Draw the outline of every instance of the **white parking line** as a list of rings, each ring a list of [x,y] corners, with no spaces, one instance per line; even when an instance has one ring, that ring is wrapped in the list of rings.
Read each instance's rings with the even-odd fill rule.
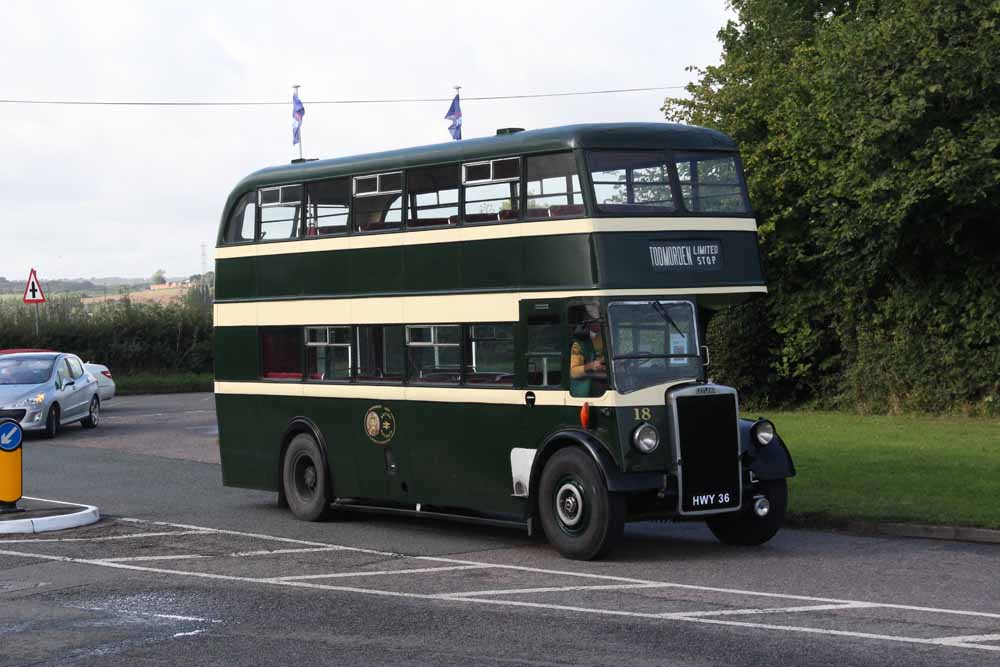
[[[470,565],[443,567],[405,569],[361,572],[354,572],[277,577],[269,580],[278,582],[310,580],[332,578],[340,578],[374,576],[394,575],[401,574],[416,574],[489,568],[493,566],[485,565]]]
[[[424,572],[487,568],[615,582],[605,586],[572,586],[430,594],[383,590],[325,584],[313,580],[365,575],[370,573],[337,573],[296,577],[261,578],[149,567],[110,559],[89,559],[0,549],[0,554],[90,565],[162,575],[304,588],[379,596],[553,610],[599,615],[664,620],[763,629],[778,632],[815,634],[1000,652],[1000,646],[980,643],[1000,639],[1000,635],[972,635],[935,638],[915,637],[719,619],[723,615],[791,613],[860,608],[881,608],[999,619],[1000,614],[977,611],[826,598],[820,597],[653,581],[618,576],[594,574],[431,556],[413,556],[391,552],[267,535],[181,524],[128,519],[132,523],[162,526],[178,529],[160,535],[201,534],[222,534],[316,547],[318,551],[339,550],[420,561],[449,564],[441,568],[413,568],[413,572]],[[520,593],[584,590],[625,590],[642,588],[667,588],[823,603],[807,606],[655,613],[532,602],[491,597]],[[385,570],[369,574],[378,575],[401,574],[404,570]],[[270,553],[281,551],[295,553],[300,549],[266,551]],[[142,533],[134,536],[151,536],[155,533]],[[15,541],[0,540],[0,546]]]
[[[574,586],[525,588],[515,589],[501,589],[474,591],[441,594],[437,596],[443,599],[505,595],[546,593],[559,592],[612,590],[625,590],[669,587],[669,584],[655,583],[641,583],[635,584],[586,585]]]
[[[877,608],[883,606],[876,603],[857,602],[857,603],[821,605],[798,606],[778,608],[761,608],[714,610],[687,612],[671,612],[660,614],[660,618],[705,617],[735,615],[776,614],[822,611],[830,611],[852,609]]]
[[[18,544],[31,543],[50,543],[73,542],[94,542],[169,536],[181,536],[197,534],[211,534],[217,532],[210,529],[200,529],[198,530],[191,530],[164,532],[153,532],[97,537],[59,538],[15,539],[10,540],[6,539],[2,540],[2,544],[20,543]]]
[[[228,554],[229,557],[249,557],[288,554],[316,552],[335,551],[339,551],[344,550],[340,547],[336,546],[329,546],[325,547],[317,547],[293,549],[264,550],[240,552],[236,552]]]
[[[913,611],[1000,619],[1000,614],[996,613],[919,606],[854,600],[716,587],[670,582],[661,582],[620,576],[547,569],[433,556],[418,556],[343,545],[336,545],[268,535],[182,524],[128,518],[121,521],[191,530],[198,532],[210,532],[315,546],[335,547],[347,551],[398,558],[464,565],[487,565],[492,568],[618,582],[708,592],[834,604],[876,604],[880,607]],[[5,542],[0,539],[0,546]]]
[[[195,554],[183,554],[181,555],[142,556],[108,558],[96,559],[105,562],[122,562],[145,561],[155,561],[174,560],[195,559],[206,558],[206,556]]]

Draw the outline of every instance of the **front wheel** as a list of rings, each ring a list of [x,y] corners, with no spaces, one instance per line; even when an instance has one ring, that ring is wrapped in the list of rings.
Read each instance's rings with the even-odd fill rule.
[[[50,408],[47,415],[45,425],[43,432],[43,436],[48,439],[52,439],[55,438],[59,430],[60,424],[60,410],[58,404],[53,403]]]
[[[288,505],[294,515],[303,521],[318,521],[328,517],[330,506],[327,484],[328,480],[323,457],[319,446],[309,434],[298,434],[291,440],[285,454],[283,465],[283,479],[284,495]]]
[[[624,497],[608,491],[602,475],[590,455],[575,447],[567,447],[556,452],[546,464],[540,480],[538,501],[541,524],[547,538],[564,557],[579,560],[590,560],[607,554],[623,534],[626,510]]]
[[[751,546],[760,545],[770,540],[779,530],[783,522],[787,507],[787,483],[785,479],[759,481],[754,488],[754,497],[739,513],[714,516],[707,520],[707,525],[716,538],[725,544]],[[762,517],[755,512],[754,505],[758,496],[762,496],[766,500],[769,507],[767,514]]]

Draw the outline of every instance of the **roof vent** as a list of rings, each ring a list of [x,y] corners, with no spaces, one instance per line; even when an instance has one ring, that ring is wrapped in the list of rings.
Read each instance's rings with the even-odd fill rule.
[[[496,130],[496,135],[498,136],[514,134],[519,132],[523,132],[525,128],[513,127],[507,128],[500,128]]]

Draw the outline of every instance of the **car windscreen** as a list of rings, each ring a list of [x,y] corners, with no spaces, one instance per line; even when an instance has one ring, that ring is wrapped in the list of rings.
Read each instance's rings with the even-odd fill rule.
[[[55,359],[51,357],[4,358],[0,357],[0,385],[39,384],[47,381],[50,377]]]

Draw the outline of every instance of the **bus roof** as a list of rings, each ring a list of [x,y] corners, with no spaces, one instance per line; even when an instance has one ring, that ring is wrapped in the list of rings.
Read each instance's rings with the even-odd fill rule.
[[[702,127],[668,123],[605,123],[601,124],[581,124],[517,132],[513,133],[332,159],[309,161],[265,168],[249,175],[236,186],[230,196],[230,200],[244,192],[264,186],[307,181],[452,162],[465,162],[509,155],[523,155],[581,148],[647,149],[656,147],[685,150],[736,150],[736,143],[723,133]]]

